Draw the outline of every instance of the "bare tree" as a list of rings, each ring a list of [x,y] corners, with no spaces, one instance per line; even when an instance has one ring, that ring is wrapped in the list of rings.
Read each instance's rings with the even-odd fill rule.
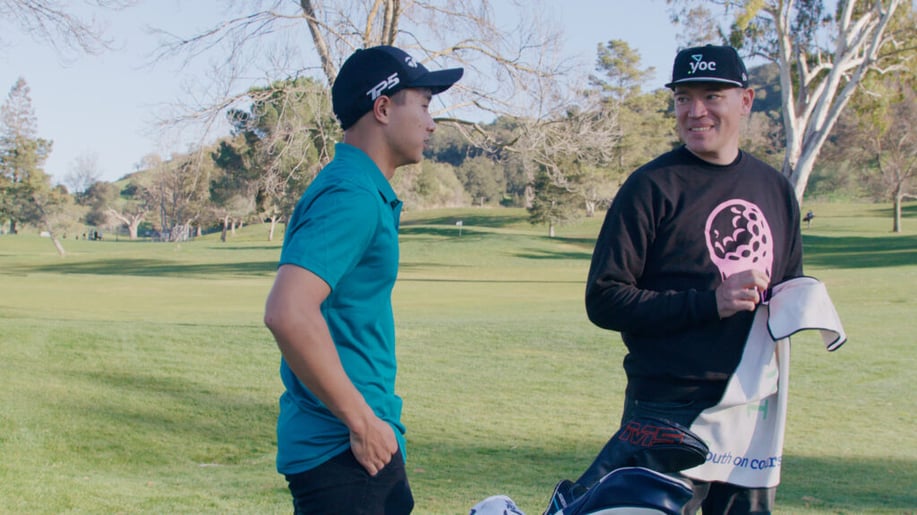
[[[64,178],[64,183],[67,187],[70,193],[78,197],[86,192],[94,183],[98,182],[101,176],[100,167],[98,161],[98,155],[94,153],[86,153],[76,157],[70,166],[70,170]]]
[[[725,38],[716,18],[707,5],[701,4],[687,8],[680,12],[673,13],[672,20],[676,25],[682,26],[684,30],[679,30],[676,35],[678,44],[683,47],[697,46],[708,44],[717,44]]]
[[[709,0],[705,3],[720,6],[732,24],[731,30],[721,31],[748,55],[766,59],[778,65],[782,99],[786,149],[782,170],[794,185],[797,198],[801,201],[818,155],[832,129],[868,71],[885,71],[893,68],[903,58],[894,35],[887,30],[896,12],[906,0],[838,0],[836,13],[826,14],[823,0]],[[666,0],[670,4],[682,7],[673,9],[675,21],[689,8],[698,4],[699,0]]]
[[[538,0],[533,3],[516,0],[499,2],[499,8],[512,13],[512,25],[499,24],[495,12],[498,2],[491,0],[304,0],[295,2],[250,0],[233,3],[209,29],[193,35],[174,35],[160,28],[152,30],[162,40],[152,62],[181,57],[187,62],[213,55],[220,64],[210,74],[216,81],[207,92],[187,96],[193,101],[176,104],[165,122],[169,124],[197,121],[210,128],[226,109],[246,105],[251,87],[282,79],[320,75],[330,87],[343,60],[356,48],[388,43],[405,49],[430,67],[465,66],[467,76],[446,94],[437,96],[437,101],[452,103],[440,105],[435,114],[452,113],[451,121],[466,121],[483,113],[521,115],[537,118],[552,112],[558,81],[565,69],[561,63],[559,34],[541,14]],[[261,63],[260,80],[252,76],[252,62]]]
[[[61,54],[66,50],[95,54],[109,48],[111,43],[104,35],[105,27],[94,18],[88,18],[75,14],[73,6],[59,0],[0,0],[0,26],[12,26],[12,30],[21,31],[38,41],[50,45]],[[86,5],[99,9],[122,9],[136,3],[136,0],[85,0]]]
[[[612,197],[616,184],[608,175],[607,171],[615,153],[615,149],[622,136],[617,109],[608,109],[609,104],[586,104],[583,109],[569,112],[549,122],[524,124],[524,136],[515,146],[527,145],[525,154],[541,168],[552,185],[575,195],[581,200],[587,216],[592,216],[600,203]]]
[[[583,91],[575,108],[565,107],[565,111],[545,123],[521,124],[525,129],[518,145],[529,145],[527,155],[542,168],[554,187],[562,188],[581,199],[587,216],[593,216],[597,208],[612,198],[623,178],[643,161],[647,152],[669,148],[670,133],[660,136],[660,126],[666,122],[659,106],[667,105],[658,93],[642,94],[641,87],[653,73],[653,68],[642,68],[639,53],[622,40],[612,40],[597,46],[596,73],[590,77],[590,89]],[[562,195],[556,195],[555,203],[563,199]]]

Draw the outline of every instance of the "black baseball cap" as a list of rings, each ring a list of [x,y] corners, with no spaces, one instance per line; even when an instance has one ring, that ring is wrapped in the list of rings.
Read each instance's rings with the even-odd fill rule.
[[[446,90],[463,76],[463,68],[458,68],[430,71],[404,51],[395,47],[383,45],[355,51],[342,65],[332,87],[332,98],[333,110],[344,130],[348,129],[366,113],[370,111],[376,98],[381,95],[391,95],[405,88],[428,88],[435,94]]]
[[[664,85],[672,90],[676,85],[689,83],[706,82],[721,83],[744,88],[748,88],[748,74],[744,63],[735,48],[728,46],[721,46],[708,45],[688,48],[678,52],[674,62],[671,82]]]

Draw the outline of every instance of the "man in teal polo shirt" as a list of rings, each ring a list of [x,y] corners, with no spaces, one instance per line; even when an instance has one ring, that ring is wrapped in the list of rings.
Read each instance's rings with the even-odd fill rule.
[[[402,50],[387,45],[356,51],[342,66],[332,89],[333,109],[344,131],[343,142],[336,145],[334,159],[320,172],[299,201],[288,224],[276,279],[266,302],[265,323],[274,335],[282,355],[280,374],[286,390],[281,397],[277,429],[278,443],[277,468],[286,478],[292,494],[295,513],[374,514],[410,514],[414,503],[404,468],[404,427],[401,421],[401,399],[395,392],[396,364],[394,323],[390,296],[399,270],[398,228],[401,205],[389,183],[397,167],[418,162],[436,126],[428,110],[432,95],[444,91],[461,78],[462,68],[431,72]]]

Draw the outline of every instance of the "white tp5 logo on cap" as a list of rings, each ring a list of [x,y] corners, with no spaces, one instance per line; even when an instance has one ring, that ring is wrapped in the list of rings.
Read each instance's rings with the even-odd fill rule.
[[[400,82],[397,71],[366,92],[366,95],[370,96],[373,101],[377,99],[381,94],[385,90],[393,87]]]
[[[696,54],[691,56],[694,62],[688,62],[689,68],[689,75],[693,75],[697,71],[716,71],[716,61],[703,61],[703,54]]]

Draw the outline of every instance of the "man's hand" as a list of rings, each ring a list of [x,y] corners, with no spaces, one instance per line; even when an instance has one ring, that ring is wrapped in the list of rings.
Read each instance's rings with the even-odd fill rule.
[[[741,311],[754,311],[755,307],[761,300],[761,295],[768,287],[771,279],[763,272],[756,270],[746,270],[727,277],[721,285],[715,290],[718,313],[721,319],[729,317]]]
[[[365,468],[370,475],[374,476],[391,461],[392,457],[398,450],[398,444],[390,424],[375,416],[367,420],[367,425],[358,432],[351,429],[350,436],[351,450],[359,463]]]

